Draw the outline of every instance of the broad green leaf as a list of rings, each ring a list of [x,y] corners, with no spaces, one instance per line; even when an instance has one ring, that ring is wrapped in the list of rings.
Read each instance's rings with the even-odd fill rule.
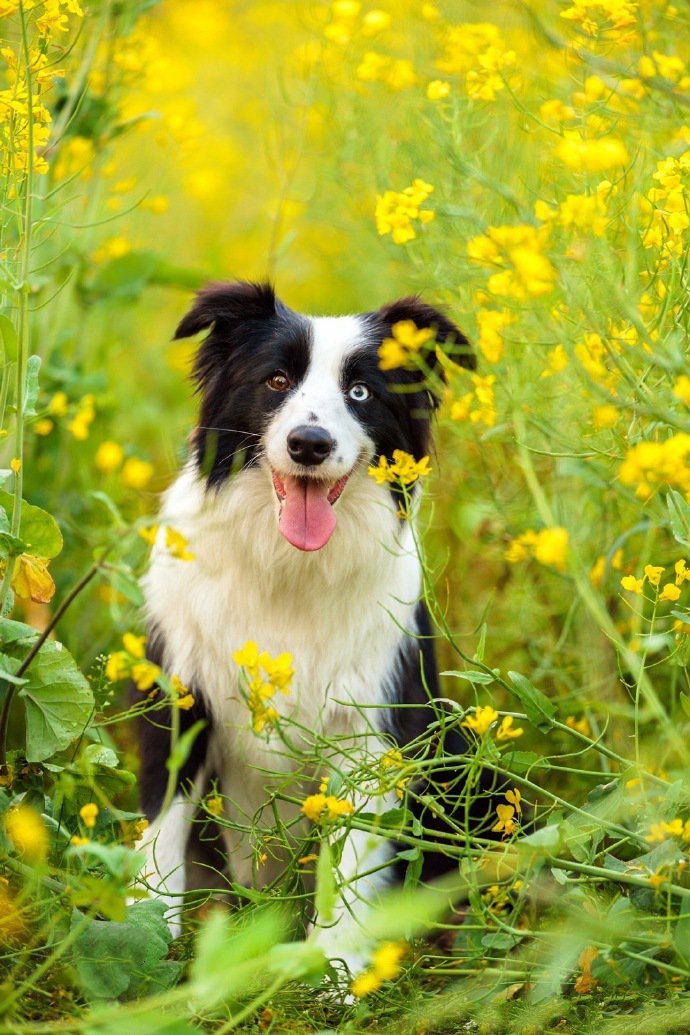
[[[129,1001],[147,994],[164,991],[176,983],[185,964],[165,960],[171,937],[163,916],[166,907],[161,902],[147,901],[128,908],[126,922],[120,923],[98,920],[92,920],[74,944],[72,955],[84,994],[91,1000],[114,1000]],[[75,912],[72,923],[73,928],[85,922],[83,916]],[[127,1030],[125,1026],[120,1026],[120,1031]]]
[[[527,847],[532,852],[549,856],[556,854],[562,842],[562,838],[560,825],[556,824],[550,824],[530,834],[520,838],[516,845],[518,848]]]
[[[20,536],[34,555],[46,558],[54,558],[62,551],[63,541],[62,534],[55,519],[47,512],[22,500],[21,511]],[[14,510],[14,495],[0,488],[0,505],[11,518]]]
[[[19,696],[24,702],[26,710],[26,757],[29,762],[39,762],[66,748],[77,737],[82,734],[93,712],[94,700],[89,684],[78,668],[69,652],[58,642],[47,640],[31,663],[26,674],[31,682],[19,692]]]
[[[2,340],[3,352],[0,358],[0,363],[11,362],[16,361],[18,354],[18,339],[17,332],[12,322],[8,316],[2,314],[0,317],[0,337]]]
[[[552,721],[556,711],[555,705],[525,677],[518,673],[510,671],[508,675],[513,685],[511,689],[520,702],[529,720],[539,729],[544,732],[552,728]]]
[[[34,628],[24,623],[15,621],[7,618],[0,618],[0,647],[7,648],[13,645],[27,644],[36,639],[38,634]]]

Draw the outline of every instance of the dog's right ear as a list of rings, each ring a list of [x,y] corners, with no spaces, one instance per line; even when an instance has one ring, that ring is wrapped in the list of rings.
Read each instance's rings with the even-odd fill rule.
[[[212,326],[222,329],[231,327],[246,320],[268,318],[276,314],[276,299],[273,287],[267,283],[237,282],[216,282],[209,284],[199,291],[191,309],[179,324],[174,336],[175,340],[191,336]]]

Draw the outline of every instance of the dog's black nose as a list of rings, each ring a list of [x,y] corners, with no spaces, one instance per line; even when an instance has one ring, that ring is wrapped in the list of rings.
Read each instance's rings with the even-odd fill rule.
[[[329,456],[336,442],[324,428],[309,426],[299,426],[289,433],[287,440],[287,447],[290,458],[295,462],[307,466],[312,466],[320,464]]]

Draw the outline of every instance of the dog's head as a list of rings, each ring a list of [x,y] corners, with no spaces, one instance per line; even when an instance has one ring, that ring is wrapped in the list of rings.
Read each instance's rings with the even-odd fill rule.
[[[428,453],[431,415],[436,403],[432,382],[436,374],[436,355],[432,346],[425,354],[424,368],[381,370],[378,350],[397,322],[410,320],[419,328],[432,328],[436,342],[459,345],[458,361],[472,367],[473,358],[461,331],[440,311],[411,296],[357,316],[314,318],[300,315],[283,304],[268,285],[238,282],[212,284],[200,291],[190,312],[182,320],[174,337],[183,338],[211,328],[196,356],[194,374],[202,400],[194,444],[196,462],[210,488],[220,488],[234,472],[251,467],[264,467],[275,491],[280,531],[293,546],[308,551],[321,549],[328,541],[336,525],[335,505],[351,477],[362,476],[370,463],[400,448],[418,460]]]

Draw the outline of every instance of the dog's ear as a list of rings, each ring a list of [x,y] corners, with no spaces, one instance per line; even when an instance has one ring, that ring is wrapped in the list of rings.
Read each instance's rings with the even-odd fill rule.
[[[258,328],[276,316],[278,303],[272,285],[238,281],[212,283],[200,290],[190,311],[182,320],[176,330],[175,339],[185,338],[211,328],[210,332],[198,348],[193,365],[192,376],[199,390],[208,391],[212,385],[220,381],[230,359],[242,344],[254,340]]]
[[[442,310],[424,302],[417,296],[408,296],[382,306],[376,314],[383,324],[392,331],[393,324],[410,319],[418,329],[432,329],[434,333],[434,340],[440,345],[444,346],[444,350],[454,362],[469,369],[476,368],[476,358],[468,340],[461,330],[454,324]],[[439,366],[435,350],[431,349],[425,356],[426,365],[433,371],[443,377],[443,371]]]
[[[175,340],[191,336],[212,326],[222,329],[246,320],[268,318],[276,314],[276,300],[273,288],[270,284],[265,284],[237,281],[210,283],[198,292],[193,306],[179,324],[174,336]]]

